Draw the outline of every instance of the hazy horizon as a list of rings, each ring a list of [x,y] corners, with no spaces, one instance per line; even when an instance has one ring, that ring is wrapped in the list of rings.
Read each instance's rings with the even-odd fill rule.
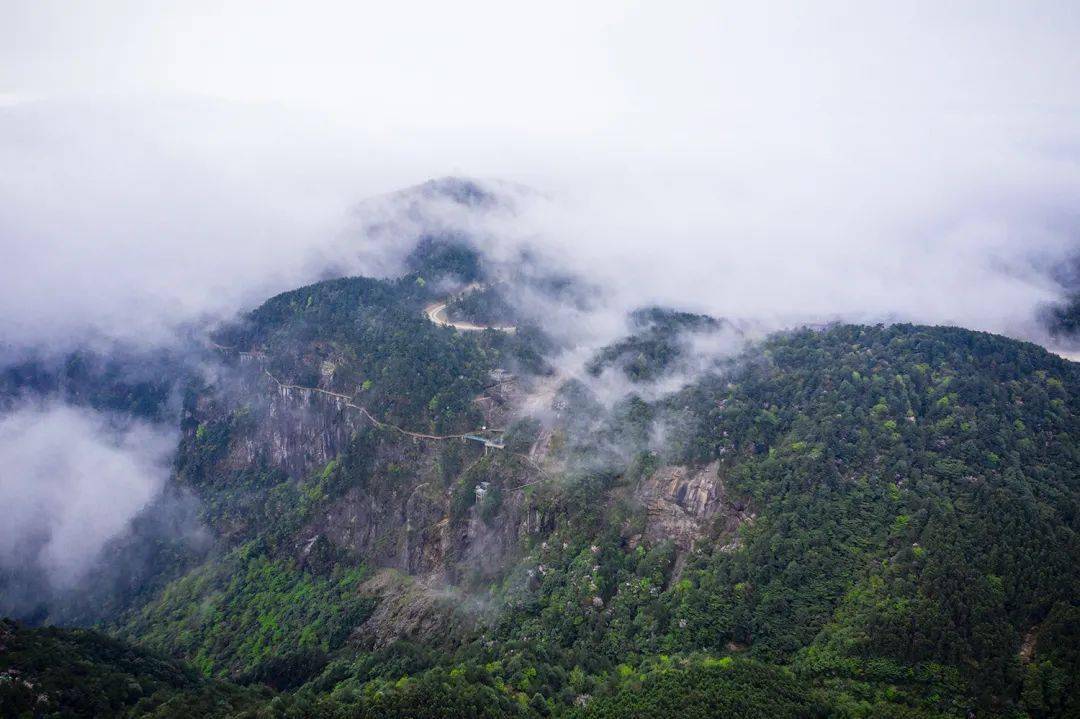
[[[228,315],[321,274],[320,257],[378,252],[357,228],[351,209],[364,200],[447,174],[512,181],[540,190],[545,203],[491,230],[506,244],[530,243],[608,287],[618,308],[661,301],[726,316],[763,318],[778,326],[821,318],[958,324],[1045,342],[1033,314],[1064,292],[1048,274],[1078,250],[1075,199],[1080,193],[1080,104],[1080,14],[1063,3],[1030,6],[779,4],[754,9],[699,3],[674,12],[641,4],[558,5],[523,13],[499,5],[269,8],[254,3],[196,4],[179,12],[158,4],[120,3],[80,7],[38,2],[8,5],[0,39],[0,237],[7,259],[0,271],[0,339],[10,346],[64,346],[93,337],[165,343],[177,325]],[[338,264],[360,273],[368,264]]]

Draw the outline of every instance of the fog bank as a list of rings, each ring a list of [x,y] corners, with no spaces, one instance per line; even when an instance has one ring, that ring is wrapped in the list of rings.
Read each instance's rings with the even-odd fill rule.
[[[248,2],[169,8],[120,4],[80,8],[16,1],[0,23],[0,339],[7,344],[75,344],[92,335],[161,344],[181,326],[249,308],[268,295],[332,273],[385,272],[416,237],[414,231],[370,233],[351,211],[359,202],[437,177],[458,175],[523,183],[540,193],[511,214],[471,217],[439,205],[428,209],[419,226],[465,227],[497,257],[513,258],[523,247],[601,286],[609,313],[574,320],[585,333],[610,334],[622,309],[658,302],[780,326],[831,319],[951,323],[1045,341],[1032,316],[1064,293],[1051,271],[1077,250],[1080,224],[1080,14],[1068,5],[800,3],[740,7],[698,2],[675,8],[620,3],[550,4],[540,12],[484,2],[373,8],[334,3],[272,8]]]
[[[0,418],[0,506],[4,507],[4,520],[0,525],[0,564],[5,568],[41,566],[57,589],[74,584],[91,564],[108,540],[123,531],[130,519],[158,493],[168,476],[170,460],[177,441],[176,432],[138,422],[114,419],[89,410],[59,404],[27,405]]]

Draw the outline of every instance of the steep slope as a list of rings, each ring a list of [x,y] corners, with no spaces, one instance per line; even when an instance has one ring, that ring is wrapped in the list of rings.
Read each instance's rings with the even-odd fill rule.
[[[218,534],[221,551],[121,623],[124,636],[191,659],[205,671],[290,688],[310,679],[289,701],[321,711],[373,711],[364,696],[408,673],[419,678],[400,692],[420,691],[452,668],[464,693],[518,698],[520,711],[561,712],[585,695],[597,696],[596,715],[612,715],[630,686],[671,696],[670,670],[695,677],[703,656],[743,655],[790,669],[805,700],[860,716],[905,711],[927,716],[1020,710],[1051,717],[1072,706],[1078,586],[1077,366],[1028,344],[954,328],[842,326],[775,336],[656,402],[628,396],[609,409],[590,399],[587,385],[566,384],[545,423],[520,420],[506,432],[506,449],[493,451],[452,436],[519,412],[514,399],[529,392],[529,379],[500,380],[493,370],[520,369],[521,340],[497,333],[458,333],[423,322],[415,277],[392,284],[343,279],[282,295],[254,313],[226,354],[235,369],[217,384],[190,392],[177,480],[202,498],[206,523]],[[661,359],[686,351],[681,339],[652,331],[601,353],[599,363],[639,346]],[[662,360],[643,375],[635,364],[614,363],[640,382],[663,377],[670,363]],[[675,654],[690,664],[668,669],[655,658]]]
[[[643,309],[630,317],[631,334],[598,351],[577,377],[553,370],[556,347],[508,298],[512,288],[463,236],[446,234],[421,238],[398,279],[342,278],[318,283],[273,297],[168,370],[131,380],[107,369],[23,367],[5,376],[5,394],[64,385],[72,397],[116,411],[179,417],[181,437],[167,494],[109,547],[86,592],[35,612],[34,618],[95,623],[127,641],[188,661],[203,675],[282,691],[253,699],[259,716],[638,716],[680,711],[705,717],[716,707],[746,716],[1065,716],[1076,712],[1080,610],[1080,368],[1034,345],[952,327],[842,325],[782,333],[754,343],[726,321],[662,308]],[[517,332],[463,332],[428,321],[423,309],[473,281],[487,288],[450,304],[465,320],[517,322]],[[553,302],[578,293],[555,282]],[[221,706],[222,715],[245,715],[236,703]],[[463,189],[460,202],[487,202]]]
[[[207,679],[192,669],[174,660],[138,649],[92,631],[49,628],[29,629],[6,620],[0,620],[0,715],[12,719],[36,717],[84,717],[98,719],[113,717],[224,717],[264,703],[270,692],[243,688]]]

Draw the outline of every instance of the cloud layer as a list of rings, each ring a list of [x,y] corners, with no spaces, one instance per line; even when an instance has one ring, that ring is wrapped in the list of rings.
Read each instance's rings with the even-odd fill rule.
[[[490,238],[489,250],[505,258],[526,246],[607,289],[613,311],[657,301],[776,325],[833,318],[946,322],[1043,340],[1031,315],[1062,292],[1046,275],[1078,246],[1080,173],[1080,17],[1068,7],[988,7],[983,3],[881,5],[834,3],[734,8],[720,4],[553,6],[538,14],[480,2],[433,8],[338,6],[265,10],[243,2],[201,13],[117,4],[114,12],[31,3],[11,5],[0,41],[0,338],[8,344],[72,344],[94,335],[165,342],[178,325],[235,311],[327,272],[379,272],[402,255],[409,235],[365,232],[349,220],[349,208],[361,199],[444,175],[498,177],[537,187],[543,197],[510,217],[465,218],[430,207],[436,225],[461,224]],[[616,324],[599,315],[581,323],[590,329]]]
[[[0,525],[0,563],[5,567],[41,566],[57,589],[71,586],[88,569],[107,541],[123,531],[130,519],[158,493],[168,476],[169,462],[177,440],[176,433],[138,422],[117,426],[112,419],[92,411],[59,404],[25,406],[0,418],[0,506],[4,507],[4,520]]]

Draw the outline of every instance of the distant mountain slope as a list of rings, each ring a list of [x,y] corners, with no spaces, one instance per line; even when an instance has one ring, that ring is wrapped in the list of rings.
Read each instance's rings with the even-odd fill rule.
[[[37,717],[85,717],[89,719],[106,719],[112,717],[224,717],[264,702],[270,692],[243,688],[207,679],[179,662],[142,650],[90,630],[46,628],[29,629],[5,620],[0,620],[0,715],[10,719]]]

